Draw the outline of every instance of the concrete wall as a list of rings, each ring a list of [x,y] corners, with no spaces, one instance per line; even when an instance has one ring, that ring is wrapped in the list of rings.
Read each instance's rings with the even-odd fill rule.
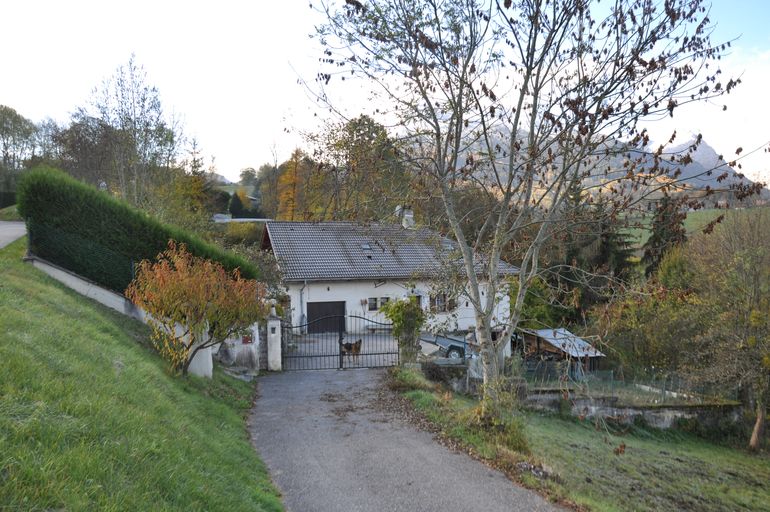
[[[594,418],[610,418],[622,424],[632,424],[639,418],[654,428],[667,429],[675,427],[678,419],[693,419],[705,426],[714,426],[724,419],[735,422],[739,421],[742,405],[711,405],[707,404],[672,406],[625,406],[617,404],[617,398],[608,397],[598,398],[570,398],[570,414],[575,417]],[[560,393],[540,393],[528,395],[526,404],[534,408],[556,412],[560,412]]]
[[[433,287],[429,282],[417,282],[410,287],[406,281],[388,281],[384,282],[366,281],[332,281],[326,282],[291,283],[286,287],[290,298],[291,318],[292,325],[301,325],[307,323],[307,302],[345,302],[345,313],[349,315],[364,316],[376,321],[387,322],[381,312],[368,310],[368,298],[375,297],[379,298],[386,297],[393,300],[409,296],[421,296],[421,305],[427,311],[430,305],[430,297]],[[472,330],[476,324],[473,309],[467,298],[462,296],[457,299],[457,308],[449,313],[436,313],[430,316],[430,324],[448,331],[457,330]],[[497,294],[494,323],[507,321],[510,314],[510,306],[507,294]]]
[[[132,303],[123,296],[114,292],[101,287],[96,284],[61,267],[31,255],[25,259],[36,268],[78,293],[120,313],[136,319],[147,324],[147,313]],[[205,348],[197,352],[188,370],[195,375],[211,378],[213,374],[212,348]]]

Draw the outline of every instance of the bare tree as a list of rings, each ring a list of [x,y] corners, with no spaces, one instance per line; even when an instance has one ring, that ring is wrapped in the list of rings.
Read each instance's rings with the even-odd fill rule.
[[[630,207],[634,199],[629,193],[670,168],[661,164],[662,149],[650,157],[638,151],[650,142],[641,122],[672,114],[684,104],[729,92],[737,82],[719,80],[720,70],[712,65],[726,47],[710,45],[708,12],[702,0],[617,0],[608,4],[587,0],[503,0],[375,0],[367,2],[348,0],[340,7],[322,3],[328,21],[317,31],[325,47],[325,67],[318,76],[322,88],[336,78],[360,77],[368,83],[381,101],[380,111],[387,117],[396,118],[416,149],[411,163],[430,180],[440,193],[451,233],[459,244],[467,286],[464,293],[475,309],[477,338],[480,343],[486,396],[495,404],[494,383],[499,375],[498,353],[518,323],[526,291],[539,272],[542,248],[564,228],[567,192],[574,185],[592,194],[602,189],[609,198],[608,216]],[[498,273],[499,258],[513,246],[520,269],[518,291],[502,337],[491,340],[494,300],[506,287]],[[472,182],[492,198],[483,226],[472,234],[463,229],[463,213],[454,202],[454,189]]]
[[[122,197],[141,207],[155,181],[163,178],[163,170],[169,170],[173,165],[184,141],[180,121],[173,117],[169,118],[164,114],[157,88],[149,84],[144,68],[136,63],[133,54],[127,64],[118,67],[114,74],[93,91],[91,104],[76,113],[75,118],[96,118],[111,132],[112,177],[113,184]]]
[[[34,145],[34,136],[36,132],[36,127],[34,123],[18,113],[13,108],[0,104],[0,168],[11,171],[20,170],[23,166],[24,161],[31,156]]]

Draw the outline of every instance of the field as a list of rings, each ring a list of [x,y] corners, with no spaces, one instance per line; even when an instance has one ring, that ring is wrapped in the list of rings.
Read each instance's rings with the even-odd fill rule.
[[[266,470],[249,443],[243,419],[254,397],[254,386],[216,372],[213,380],[171,377],[162,362],[147,344],[149,330],[143,325],[77,295],[21,261],[25,245],[24,238],[0,251],[0,362],[0,511],[56,510],[271,510],[282,510],[282,504]]]
[[[732,210],[712,209],[703,209],[694,211],[688,213],[684,223],[684,227],[688,234],[693,234],[703,229],[707,224],[715,219],[721,214],[729,215]],[[642,247],[649,237],[650,233],[649,229],[651,224],[652,214],[640,219],[629,220],[631,226],[623,231],[628,234],[633,247]]]
[[[241,186],[237,184],[231,184],[227,185],[217,185],[217,189],[224,191],[232,195],[238,190]]]
[[[554,499],[583,510],[619,511],[632,510],[644,511],[677,510],[707,511],[770,510],[770,458],[767,453],[753,455],[741,449],[717,445],[683,432],[655,430],[641,426],[619,428],[605,422],[582,421],[539,412],[520,411],[511,418],[511,424],[523,433],[528,449],[512,446],[509,440],[522,444],[518,436],[498,433],[501,429],[485,430],[473,422],[476,401],[434,389],[418,373],[401,370],[392,375],[392,386],[402,391],[412,404],[438,428],[441,437],[508,473],[513,479]]]

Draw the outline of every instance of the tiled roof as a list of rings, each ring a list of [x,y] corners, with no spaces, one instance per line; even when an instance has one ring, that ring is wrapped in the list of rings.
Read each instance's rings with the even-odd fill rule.
[[[405,279],[434,275],[441,268],[440,253],[454,248],[453,242],[427,229],[405,229],[398,225],[376,224],[361,224],[349,222],[297,222],[269,221],[266,225],[270,243],[285,282],[305,281]],[[500,270],[504,274],[514,273],[517,269],[501,261]]]

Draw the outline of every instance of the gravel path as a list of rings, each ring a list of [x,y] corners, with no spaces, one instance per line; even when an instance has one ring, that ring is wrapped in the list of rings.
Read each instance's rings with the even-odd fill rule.
[[[486,512],[559,510],[535,493],[513,484],[502,474],[461,453],[453,451],[435,441],[430,433],[419,430],[393,411],[379,405],[383,398],[382,370],[363,370],[292,372],[268,375],[259,379],[259,397],[251,414],[249,427],[253,442],[268,467],[289,511],[431,511],[442,512],[480,510]]]

